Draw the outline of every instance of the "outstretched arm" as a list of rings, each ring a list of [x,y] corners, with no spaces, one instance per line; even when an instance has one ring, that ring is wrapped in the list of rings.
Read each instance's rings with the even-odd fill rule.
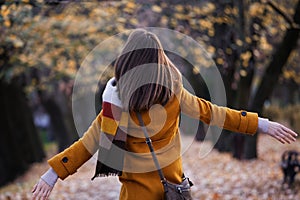
[[[244,110],[240,110],[231,109],[227,107],[218,106],[204,99],[198,97],[189,93],[188,91],[183,88],[181,94],[180,99],[180,103],[181,111],[191,118],[198,119],[202,121],[207,124],[220,127],[230,131],[248,134],[252,135],[256,133],[258,126],[258,117],[257,113],[249,112]]]
[[[296,140],[297,134],[293,131],[279,123],[270,121],[266,119],[258,117],[257,113],[249,112],[242,110],[240,111],[228,108],[215,105],[210,102],[193,95],[183,88],[181,93],[180,100],[180,104],[182,112],[191,117],[197,119],[199,119],[204,122],[211,125],[215,125],[231,131],[253,135],[257,132],[261,132],[269,135],[277,140],[282,143],[290,143]]]
[[[49,196],[58,178],[63,179],[70,175],[75,173],[79,167],[83,165],[86,161],[90,159],[95,152],[96,152],[98,148],[100,131],[101,117],[101,113],[100,113],[85,133],[83,137],[73,144],[68,148],[62,152],[51,158],[48,162],[51,167],[46,173],[42,175],[42,176],[35,186],[33,187],[32,192],[33,194],[32,199],[39,200],[39,199],[44,200],[48,199]]]

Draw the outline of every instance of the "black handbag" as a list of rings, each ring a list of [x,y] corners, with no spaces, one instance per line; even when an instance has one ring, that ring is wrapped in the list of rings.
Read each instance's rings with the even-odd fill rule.
[[[163,184],[164,192],[164,200],[192,200],[191,190],[191,186],[193,186],[193,184],[183,173],[183,178],[181,183],[180,184],[176,184],[169,181],[165,178],[162,170],[159,164],[158,160],[154,151],[151,139],[150,139],[142,118],[140,113],[136,112],[140,125],[144,133],[145,139],[146,137],[146,142],[149,148],[155,165],[158,171],[159,177],[160,175],[161,183]]]
[[[164,186],[164,199],[167,200],[192,200],[191,191],[191,187],[193,184],[189,179],[188,177],[184,177],[182,182],[179,184],[175,184],[170,182],[166,180],[163,182],[162,183]]]

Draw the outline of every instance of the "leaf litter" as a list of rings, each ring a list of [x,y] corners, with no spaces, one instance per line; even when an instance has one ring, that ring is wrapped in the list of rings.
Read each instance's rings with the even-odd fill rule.
[[[294,186],[291,188],[282,185],[283,175],[280,165],[281,154],[286,150],[295,150],[300,151],[300,140],[290,145],[283,145],[266,135],[259,135],[258,144],[258,158],[254,160],[245,161],[239,161],[233,158],[230,153],[220,153],[213,149],[208,155],[203,158],[197,158],[201,145],[211,145],[207,142],[193,142],[186,152],[183,155],[183,165],[185,173],[193,182],[192,192],[194,199],[198,200],[291,200],[300,199],[300,178],[297,174]],[[117,177],[99,178],[91,181],[94,172],[95,162],[95,156],[79,169],[76,174],[69,177],[63,181],[59,180],[55,186],[50,196],[51,200],[59,199],[64,200],[89,199],[114,200],[118,199],[121,185],[118,181]],[[31,190],[33,186],[39,178],[48,168],[47,162],[33,164],[27,172],[16,180],[0,189],[0,200],[24,200],[31,199]]]

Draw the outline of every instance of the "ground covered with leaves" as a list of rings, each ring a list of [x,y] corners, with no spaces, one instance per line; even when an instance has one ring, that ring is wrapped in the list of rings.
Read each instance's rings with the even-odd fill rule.
[[[197,155],[201,148],[209,144],[205,142],[204,143],[194,142],[184,154],[184,168],[185,172],[195,184],[192,188],[194,198],[198,200],[241,200],[245,199],[250,200],[291,200],[300,199],[300,175],[296,175],[296,181],[293,188],[282,187],[283,174],[280,168],[280,164],[281,154],[286,150],[294,149],[300,152],[300,141],[290,145],[283,145],[269,137],[264,135],[260,135],[258,146],[258,159],[249,161],[238,161],[232,158],[230,154],[224,153],[221,154],[213,150],[206,156],[200,159]],[[51,194],[50,199],[64,199],[68,200],[79,199],[89,199],[114,200],[118,199],[120,189],[120,185],[116,177],[104,178],[98,178],[93,181],[90,180],[94,172],[95,160],[92,159],[81,167],[75,175],[69,177],[63,181],[58,181]],[[30,191],[32,187],[39,178],[39,177],[48,167],[46,162],[33,164],[28,172],[7,186],[0,188],[0,200],[18,199],[23,200],[30,199],[31,195]]]

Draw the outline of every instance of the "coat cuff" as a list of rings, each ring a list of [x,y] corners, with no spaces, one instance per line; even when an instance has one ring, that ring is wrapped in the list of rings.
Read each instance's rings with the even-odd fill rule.
[[[74,174],[80,166],[90,159],[92,155],[88,152],[81,140],[79,140],[72,145],[68,148],[67,149],[48,160],[48,163],[53,169],[57,174],[59,178],[63,180],[70,175]]]
[[[246,133],[252,135],[254,135],[256,133],[258,125],[258,115],[257,113],[249,112],[243,110],[241,111],[240,112],[240,124],[238,130],[238,131],[242,133]]]

